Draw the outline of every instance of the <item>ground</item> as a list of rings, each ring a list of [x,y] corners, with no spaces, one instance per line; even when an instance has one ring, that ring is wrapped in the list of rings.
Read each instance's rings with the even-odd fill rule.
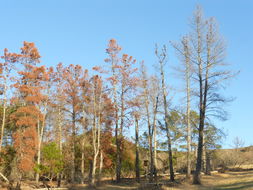
[[[129,190],[253,190],[253,170],[249,170],[247,171],[234,172],[218,173],[212,174],[211,176],[207,176],[203,175],[202,178],[202,185],[193,185],[184,181],[184,175],[177,175],[176,177],[177,183],[173,184],[167,182],[168,176],[162,177],[159,179],[158,185],[153,184],[149,184],[146,179],[142,179],[141,184],[136,183],[134,179],[123,179],[121,184],[116,184],[110,180],[108,181],[104,181],[101,185],[94,188],[87,185],[75,185],[68,189],[73,190]],[[30,185],[30,189],[29,187],[24,188],[25,190],[32,189]],[[0,188],[0,190],[6,190],[6,188]]]
[[[186,182],[182,182],[172,186],[171,184],[160,185],[160,187],[155,187],[152,185],[144,185],[144,182],[140,185],[136,183],[135,183],[131,180],[124,180],[124,182],[120,184],[106,183],[101,186],[97,187],[96,189],[101,190],[136,190],[134,189],[146,190],[151,189],[151,190],[155,189],[168,190],[249,190],[253,189],[253,171],[251,170],[252,171],[232,172],[227,172],[222,174],[220,173],[213,174],[212,176],[202,176],[202,181],[203,185],[193,185]],[[82,185],[78,186],[72,189],[79,190],[89,190],[94,189],[88,186],[80,186]],[[182,179],[183,176],[178,175],[176,179]],[[161,180],[161,183],[166,183],[166,181]]]
[[[188,189],[193,189],[214,190],[235,190],[244,189],[242,190],[250,189],[248,190],[253,189],[253,171],[245,171],[241,172],[229,172],[222,174],[215,174],[212,176],[203,176],[203,180],[202,180],[204,185],[201,185],[203,186],[197,188],[192,185],[192,187]]]

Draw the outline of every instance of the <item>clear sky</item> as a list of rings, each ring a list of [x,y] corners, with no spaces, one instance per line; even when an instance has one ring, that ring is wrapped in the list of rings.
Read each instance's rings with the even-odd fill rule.
[[[105,50],[107,43],[110,38],[115,38],[123,48],[123,52],[130,54],[140,61],[145,60],[146,64],[152,65],[155,63],[154,48],[154,43],[163,44],[168,44],[170,40],[175,41],[189,31],[188,23],[197,4],[202,6],[206,16],[215,16],[220,26],[220,33],[225,37],[228,46],[227,53],[227,62],[232,64],[232,69],[241,71],[240,75],[232,81],[225,93],[228,96],[233,96],[237,99],[227,107],[230,116],[229,120],[223,123],[219,122],[218,125],[228,131],[229,135],[223,147],[229,147],[234,136],[239,136],[244,140],[246,145],[253,145],[253,70],[253,46],[253,0],[247,0],[138,0],[20,0],[2,0],[0,3],[0,17],[1,21],[0,34],[0,49],[7,48],[11,51],[17,51],[22,45],[23,41],[35,42],[42,56],[42,64],[49,66],[55,65],[59,62],[66,64],[79,64],[86,68],[91,68],[95,65],[102,65],[105,57]],[[171,59],[169,61],[169,65],[177,65],[174,52],[171,47],[169,51]],[[173,80],[168,69],[168,82],[173,84]]]

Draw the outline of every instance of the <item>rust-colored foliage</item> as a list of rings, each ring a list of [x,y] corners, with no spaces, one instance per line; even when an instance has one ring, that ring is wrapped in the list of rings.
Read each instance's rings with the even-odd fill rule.
[[[14,147],[17,153],[18,159],[17,165],[21,172],[26,172],[32,170],[34,166],[34,155],[35,157],[38,142],[38,138],[37,125],[39,125],[43,118],[43,114],[41,112],[39,108],[40,103],[46,98],[42,93],[43,88],[42,83],[46,78],[46,71],[45,67],[39,67],[35,65],[40,62],[39,60],[40,56],[38,51],[34,44],[35,43],[24,42],[24,45],[21,49],[21,55],[14,55],[13,59],[17,59],[24,67],[23,71],[18,71],[19,77],[14,85],[18,92],[17,96],[13,98],[13,102],[18,105],[18,109],[11,116],[15,122],[17,127],[14,133],[13,132]]]
[[[109,131],[104,132],[101,136],[101,147],[102,145],[101,150],[103,151],[104,155],[104,161],[103,159],[104,165],[104,169],[110,169],[114,167],[113,162],[113,157],[115,157],[116,153],[116,148],[114,145],[113,147],[112,140],[113,142],[112,137],[112,133]]]

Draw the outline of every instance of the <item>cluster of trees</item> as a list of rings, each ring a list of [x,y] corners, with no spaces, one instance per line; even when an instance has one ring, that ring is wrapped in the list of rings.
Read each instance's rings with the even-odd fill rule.
[[[158,149],[167,151],[170,179],[174,182],[174,165],[173,154],[177,144],[187,144],[187,177],[191,177],[191,171],[195,170],[194,183],[200,183],[200,173],[203,168],[203,156],[207,157],[207,150],[218,147],[215,143],[220,140],[219,131],[211,122],[211,116],[217,116],[223,119],[225,115],[220,105],[228,101],[219,92],[220,88],[224,87],[224,81],[230,78],[234,75],[225,68],[224,57],[225,47],[213,19],[205,19],[199,7],[195,12],[191,25],[192,31],[178,42],[171,43],[175,49],[182,64],[176,72],[183,76],[185,97],[180,105],[173,105],[170,94],[170,89],[166,83],[167,77],[165,73],[168,54],[166,45],[161,48],[156,46],[154,54],[157,58],[156,66],[158,73],[148,73],[144,62],[137,62],[132,56],[122,53],[122,49],[115,39],[111,39],[106,50],[107,56],[104,67],[94,66],[92,73],[78,65],[72,65],[66,66],[60,63],[55,67],[40,66],[40,54],[34,43],[24,42],[20,53],[11,53],[5,48],[2,58],[0,75],[1,81],[1,120],[0,143],[0,171],[3,179],[13,178],[18,181],[27,178],[33,178],[38,182],[41,176],[51,179],[57,178],[59,185],[62,178],[67,179],[70,183],[83,182],[88,178],[93,185],[104,175],[114,175],[118,183],[126,171],[132,170],[136,171],[136,180],[140,181],[142,161],[140,157],[140,149],[147,149],[149,168],[149,178],[151,182],[157,178],[157,169]],[[196,169],[193,168],[193,147],[197,147]],[[127,135],[127,130],[136,131],[133,143]],[[143,136],[138,135],[140,128],[145,131]]]

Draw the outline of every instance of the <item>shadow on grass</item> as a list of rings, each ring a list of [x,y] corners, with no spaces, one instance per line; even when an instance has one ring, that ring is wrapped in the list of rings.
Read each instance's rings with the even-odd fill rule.
[[[220,185],[213,188],[213,190],[237,190],[250,189],[248,188],[253,189],[253,181],[250,182],[243,182],[235,183],[224,185]]]

